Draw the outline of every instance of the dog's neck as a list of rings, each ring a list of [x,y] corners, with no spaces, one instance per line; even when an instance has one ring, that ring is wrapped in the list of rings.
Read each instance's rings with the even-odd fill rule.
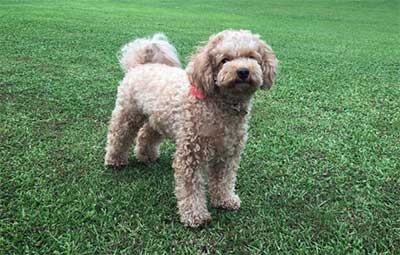
[[[212,98],[217,104],[221,108],[226,112],[230,112],[234,114],[234,115],[245,116],[249,113],[250,109],[251,97],[247,98],[235,98],[225,95],[217,93],[211,96]]]
[[[203,93],[198,90],[196,84],[191,84],[190,94],[198,100],[207,100],[205,101],[211,100],[217,103],[218,106],[225,112],[229,112],[239,116],[246,116],[249,112],[250,108],[251,96],[246,97],[242,96],[243,97],[235,97],[223,94],[219,91],[218,86],[214,86],[215,89],[213,94],[207,96]]]

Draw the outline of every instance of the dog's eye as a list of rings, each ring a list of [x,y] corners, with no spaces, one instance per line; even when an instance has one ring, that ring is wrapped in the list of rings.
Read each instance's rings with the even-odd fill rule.
[[[258,64],[261,64],[261,61],[257,58],[253,56],[250,56],[247,58],[252,59],[258,62]]]
[[[229,62],[229,59],[225,58],[221,61],[221,64],[225,64],[225,63]]]

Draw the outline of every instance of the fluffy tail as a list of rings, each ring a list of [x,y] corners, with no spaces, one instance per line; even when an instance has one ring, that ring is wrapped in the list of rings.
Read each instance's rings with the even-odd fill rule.
[[[121,49],[120,64],[123,70],[126,72],[130,69],[140,65],[151,63],[158,63],[167,65],[175,67],[182,67],[178,57],[175,47],[169,43],[166,36],[162,33],[158,33],[149,38],[140,38],[133,41],[127,44]]]

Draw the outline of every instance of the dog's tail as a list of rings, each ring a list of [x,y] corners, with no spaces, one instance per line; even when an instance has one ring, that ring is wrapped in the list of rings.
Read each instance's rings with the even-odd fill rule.
[[[133,41],[127,44],[121,49],[120,64],[123,70],[126,72],[130,69],[140,65],[151,63],[158,63],[167,65],[175,67],[182,67],[178,57],[177,52],[174,46],[169,43],[167,38],[163,33],[158,33],[149,38],[140,38]]]

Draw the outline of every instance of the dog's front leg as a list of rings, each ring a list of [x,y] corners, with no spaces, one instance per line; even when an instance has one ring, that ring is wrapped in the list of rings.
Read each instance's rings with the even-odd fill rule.
[[[210,180],[208,184],[209,188],[212,206],[216,208],[221,208],[231,210],[236,210],[240,208],[241,202],[240,198],[235,192],[236,175],[239,165],[242,151],[243,151],[247,138],[247,133],[241,133],[236,136],[237,140],[232,141],[234,146],[223,147],[223,149],[220,149],[221,155],[217,156],[210,164],[208,176]]]
[[[189,141],[177,145],[173,166],[175,171],[175,190],[181,222],[187,226],[194,227],[207,223],[212,219],[207,209],[205,192],[204,187],[205,185],[203,175],[203,170],[205,166],[204,153],[199,143]]]
[[[217,208],[221,208],[231,210],[236,210],[240,208],[240,204],[241,202],[239,196],[235,194],[235,190],[236,174],[238,167],[240,159],[240,154],[239,156],[226,158],[220,161],[214,163],[210,165],[209,172],[209,188],[212,206]]]

